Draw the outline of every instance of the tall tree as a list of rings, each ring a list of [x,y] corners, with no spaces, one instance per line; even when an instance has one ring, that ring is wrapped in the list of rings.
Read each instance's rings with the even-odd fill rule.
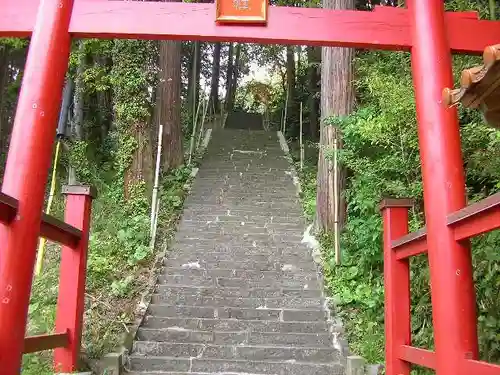
[[[226,73],[226,86],[225,107],[226,113],[232,109],[233,108],[229,106],[230,104],[230,99],[232,94],[233,72],[234,47],[233,43],[229,43],[228,52],[228,57]]]
[[[341,227],[345,219],[345,199],[333,196],[336,189],[342,197],[345,184],[345,173],[341,168],[338,172],[337,190],[334,186],[334,166],[332,160],[326,156],[334,147],[335,142],[339,148],[342,146],[340,129],[334,125],[328,125],[326,121],[329,117],[338,118],[348,115],[353,111],[355,98],[353,83],[353,68],[354,50],[346,48],[329,48],[323,47],[322,52],[321,95],[321,110],[320,151],[318,163],[318,176],[316,226],[322,230],[332,230],[335,226],[335,205],[338,204],[339,226]],[[323,0],[323,8],[334,9],[354,9],[355,0]]]
[[[286,84],[287,98],[288,96],[287,105],[287,118],[289,119],[294,117],[295,99],[296,72],[295,67],[296,64],[295,59],[294,46],[286,46],[286,75],[287,79]]]
[[[318,120],[319,116],[318,85],[320,78],[318,73],[321,57],[321,49],[317,47],[307,46],[308,70],[308,88],[309,126],[309,135],[314,140],[318,139],[319,129],[319,125]]]
[[[237,86],[238,78],[240,73],[241,63],[241,45],[239,42],[236,47],[235,57],[232,72],[232,77],[230,86],[231,88],[229,97],[228,106],[229,111],[233,109],[235,101]]]
[[[176,41],[161,41],[159,48],[159,79],[157,91],[157,99],[158,121],[164,126],[163,133],[163,172],[178,167],[183,164],[182,130],[181,121],[181,43]]]
[[[213,108],[216,114],[220,111],[219,94],[220,67],[221,43],[219,42],[214,43],[213,62],[211,75],[211,79],[210,102],[210,108]]]

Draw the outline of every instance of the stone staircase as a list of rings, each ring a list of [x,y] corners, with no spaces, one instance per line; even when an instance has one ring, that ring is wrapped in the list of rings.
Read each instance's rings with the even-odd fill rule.
[[[345,374],[337,336],[337,326],[332,322],[322,289],[321,277],[309,251],[301,242],[305,227],[300,204],[289,171],[290,166],[280,147],[276,133],[252,130],[226,129],[215,131],[189,197],[174,243],[169,251],[145,317],[138,331],[127,365],[130,374],[266,374],[289,375],[328,375]]]

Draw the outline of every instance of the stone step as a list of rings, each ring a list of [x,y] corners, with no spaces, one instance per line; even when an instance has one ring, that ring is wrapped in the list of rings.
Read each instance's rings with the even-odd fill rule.
[[[157,294],[153,294],[150,301],[155,304],[170,304],[194,306],[219,306],[245,308],[261,308],[263,307],[279,309],[321,309],[324,305],[324,300],[320,298],[308,298],[292,296],[285,297],[285,296],[280,297],[260,298],[251,297],[247,298],[237,297],[223,297],[181,294],[174,297],[170,295]]]
[[[308,309],[294,309],[248,308],[226,307],[193,306],[179,305],[154,304],[150,304],[147,313],[150,315],[159,317],[190,318],[207,318],[253,320],[267,320],[284,322],[295,321],[293,322],[316,321],[326,321],[328,317],[326,312],[322,310]]]
[[[315,281],[318,279],[318,275],[316,271],[308,271],[304,272],[296,270],[292,267],[283,267],[279,270],[268,271],[256,270],[252,270],[244,268],[216,268],[206,269],[198,268],[196,264],[184,267],[170,267],[168,259],[167,262],[166,260],[167,266],[162,268],[162,275],[167,276],[173,275],[197,278],[199,277],[214,278],[227,278],[244,279],[248,281],[264,281],[271,280],[275,282],[293,280],[304,282],[311,281]],[[241,287],[245,284],[240,284],[235,287]],[[303,289],[301,288],[288,288],[291,289]],[[307,289],[315,289],[313,288],[304,288]]]
[[[341,331],[342,327],[330,326],[325,322],[310,321],[298,322],[285,322],[266,320],[248,320],[226,319],[183,318],[169,318],[147,315],[144,319],[142,326],[146,328],[166,328],[175,327],[192,330],[213,331],[238,331],[251,329],[254,332],[296,333],[307,333],[328,332],[328,330],[333,328],[336,331]]]
[[[142,341],[150,341],[180,343],[200,343],[222,345],[257,345],[278,346],[289,345],[299,347],[332,347],[333,337],[330,333],[279,333],[255,332],[248,330],[232,332],[228,331],[207,331],[187,330],[183,328],[175,327],[174,328],[160,329],[138,328],[136,339]]]
[[[243,278],[208,278],[204,277],[198,278],[170,275],[158,277],[158,283],[161,285],[175,285],[189,287],[233,287],[244,286],[248,288],[285,288],[296,289],[300,288],[307,289],[319,289],[320,287],[319,281],[315,280],[308,281],[292,280],[294,279],[284,280],[275,280],[265,279],[257,281],[249,281]]]
[[[203,211],[198,212],[190,211],[195,213],[190,215],[188,211],[184,211],[182,222],[187,221],[200,221],[205,222],[209,221],[216,222],[235,222],[240,223],[243,221],[247,221],[255,223],[260,223],[261,225],[268,224],[272,224],[277,226],[282,225],[294,225],[298,224],[306,227],[306,221],[300,216],[293,216],[285,214],[286,215],[281,216],[276,213],[269,215],[263,215],[259,212],[255,213],[238,215],[234,213],[228,215],[226,211],[222,211],[222,214],[208,214]]]
[[[302,238],[304,230],[303,226],[292,227],[288,226],[274,227],[264,226],[265,224],[258,225],[241,221],[242,222],[229,224],[226,223],[222,224],[210,222],[202,223],[203,222],[193,223],[179,223],[178,232],[197,233],[223,234],[244,235],[255,235],[259,236],[280,235],[294,235]]]
[[[236,270],[276,271],[288,270],[292,272],[305,272],[310,271],[314,272],[316,268],[315,264],[309,261],[301,261],[293,263],[286,263],[274,261],[258,261],[246,260],[236,261],[212,259],[200,259],[194,256],[191,256],[187,259],[164,259],[163,265],[176,268],[197,268],[209,270],[214,269],[230,269],[232,266]]]
[[[209,288],[201,287],[180,287],[176,285],[157,285],[155,289],[156,293],[165,297],[176,299],[182,296],[198,296],[221,297],[255,298],[273,298],[281,297],[285,298],[290,297],[313,298],[320,298],[324,295],[321,290],[303,289],[271,288],[243,288],[237,287],[229,288],[213,287]]]
[[[305,262],[312,262],[313,258],[309,253],[304,251],[300,254],[294,253],[283,254],[282,251],[276,252],[268,252],[264,253],[260,250],[250,252],[247,250],[228,252],[219,252],[203,250],[171,250],[166,259],[167,263],[171,265],[178,261],[182,264],[199,261],[207,262],[224,261],[231,261],[235,259],[244,259],[250,262],[269,262],[285,264],[301,264]],[[202,267],[200,263],[200,268]]]
[[[343,375],[344,371],[343,366],[337,363],[325,364],[316,364],[300,362],[282,361],[261,361],[255,362],[243,360],[231,360],[207,359],[164,357],[136,356],[134,355],[129,357],[129,362],[132,370],[140,371],[143,370],[149,371],[176,372],[190,372],[215,373],[219,374],[226,373],[264,374],[287,375]]]
[[[300,362],[329,363],[339,361],[339,354],[337,350],[333,348],[317,347],[273,346],[265,345],[234,345],[190,344],[147,341],[138,341],[134,343],[132,351],[133,355],[177,357],[204,359],[219,359],[238,360],[261,361],[288,361],[292,360]]]
[[[282,220],[274,223],[267,218],[262,217],[258,218],[242,217],[224,217],[208,216],[206,217],[201,217],[193,219],[189,219],[185,218],[180,221],[179,226],[188,226],[197,227],[202,226],[226,228],[245,226],[248,226],[254,228],[263,228],[277,230],[294,230],[303,233],[307,227],[299,220],[295,221],[291,221]],[[233,220],[225,220],[225,218],[232,219]]]
[[[202,232],[196,233],[190,232],[192,233],[177,233],[176,237],[181,241],[186,239],[205,240],[216,240],[227,244],[236,243],[252,242],[269,243],[275,242],[282,243],[300,243],[303,237],[303,233],[291,234],[254,234],[256,233],[248,234],[244,233],[244,232],[237,236],[233,234],[226,234],[214,232]]]

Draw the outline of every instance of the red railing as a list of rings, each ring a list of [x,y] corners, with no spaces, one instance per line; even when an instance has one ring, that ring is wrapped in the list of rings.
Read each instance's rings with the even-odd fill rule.
[[[71,372],[77,369],[80,347],[83,315],[87,252],[92,200],[95,196],[95,190],[87,186],[64,186],[63,192],[66,196],[65,222],[43,213],[40,228],[40,236],[63,245],[62,250],[60,272],[60,281],[56,316],[55,333],[26,337],[24,341],[23,353],[31,353],[45,350],[54,349],[54,369],[59,372]],[[0,222],[4,225],[10,226],[17,217],[19,204],[17,200],[0,192]],[[9,308],[4,305],[0,308]]]
[[[410,299],[410,279],[409,258],[421,254],[428,253],[425,228],[408,234],[408,222],[409,210],[414,203],[409,199],[384,199],[381,204],[384,229],[384,263],[385,297],[386,351],[386,357],[387,375],[409,375],[411,364],[417,365],[436,370],[437,364],[437,358],[434,352],[411,346]],[[463,241],[496,229],[500,228],[500,192],[480,201],[447,216],[447,224],[456,241]],[[472,354],[466,355],[462,358],[448,358],[448,360],[461,362],[462,373],[456,375],[500,375],[500,366],[472,359]],[[477,322],[464,322],[464,325],[476,327]],[[436,345],[436,351],[446,352],[448,348],[441,348]],[[448,332],[449,335],[460,335],[460,332]],[[433,280],[431,275],[431,291]],[[456,270],[458,276],[461,270]]]

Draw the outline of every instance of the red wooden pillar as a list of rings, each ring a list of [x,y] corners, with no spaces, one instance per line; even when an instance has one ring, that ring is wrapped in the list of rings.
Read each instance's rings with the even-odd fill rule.
[[[62,87],[67,66],[70,47],[70,37],[68,30],[73,2],[72,0],[42,0],[40,4],[32,36],[11,138],[2,191],[19,200],[19,209],[17,217],[10,225],[0,228],[0,365],[2,375],[18,375],[24,338],[30,292],[46,184],[57,123]]]
[[[447,225],[447,214],[462,208],[466,204],[464,176],[456,109],[447,109],[442,103],[442,90],[446,87],[452,87],[451,55],[447,39],[444,16],[443,0],[411,0],[408,5],[412,30],[412,64],[416,101],[420,150],[423,180],[429,262],[430,266],[433,319],[438,375],[455,375],[461,373],[462,359],[467,356],[477,358],[478,351],[475,304],[475,293],[473,284],[470,245],[466,242],[459,243],[454,240],[453,234]]]
[[[78,369],[78,361],[80,352],[85,290],[88,243],[90,225],[92,200],[95,196],[95,190],[87,186],[65,186],[62,193],[67,195],[65,217],[65,222],[82,231],[82,236],[76,248],[63,247],[61,259],[59,289],[56,320],[56,332],[69,332],[69,345],[65,348],[57,348],[54,353],[54,371],[69,373]]]
[[[385,296],[386,367],[386,375],[410,375],[410,364],[399,359],[399,348],[403,345],[411,345],[410,297],[410,276],[408,259],[398,260],[392,248],[392,241],[401,237],[408,233],[408,211],[414,203],[409,199],[384,199],[381,204],[383,220],[384,274]]]

